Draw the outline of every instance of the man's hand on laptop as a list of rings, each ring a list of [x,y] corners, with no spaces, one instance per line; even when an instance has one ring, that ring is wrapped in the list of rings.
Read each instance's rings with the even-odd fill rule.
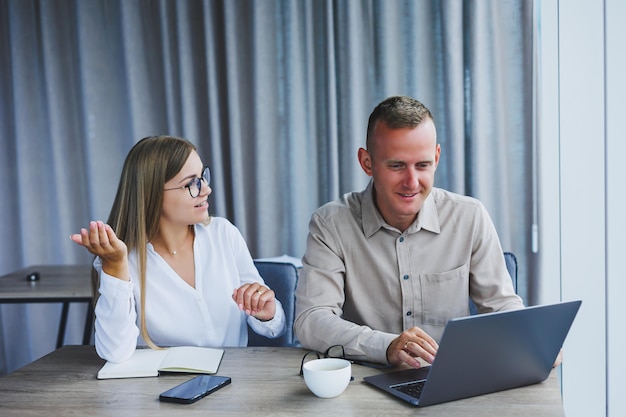
[[[414,327],[403,332],[396,338],[392,341],[387,349],[387,358],[389,363],[396,366],[404,363],[414,368],[418,368],[422,366],[418,358],[428,363],[432,363],[436,354],[438,347],[437,342],[424,331],[420,328]]]

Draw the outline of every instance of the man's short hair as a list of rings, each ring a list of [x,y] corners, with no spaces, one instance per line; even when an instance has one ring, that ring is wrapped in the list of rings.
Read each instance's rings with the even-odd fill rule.
[[[367,128],[366,147],[370,151],[372,146],[372,135],[377,122],[382,121],[391,129],[409,128],[414,128],[429,118],[434,121],[430,110],[423,104],[417,100],[406,96],[394,96],[386,99],[376,106],[370,115]]]

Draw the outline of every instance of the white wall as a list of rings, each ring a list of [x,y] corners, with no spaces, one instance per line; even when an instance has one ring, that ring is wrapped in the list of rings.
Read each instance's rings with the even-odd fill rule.
[[[626,284],[624,262],[626,255],[626,187],[623,182],[626,177],[626,94],[626,3],[622,0],[607,0],[605,10],[606,42],[606,165],[607,209],[606,213],[607,247],[607,323],[608,330],[607,347],[607,380],[608,416],[626,416],[626,398],[623,379],[626,374],[626,330],[623,325],[626,314],[626,302],[623,297],[626,293]]]
[[[562,368],[562,389],[566,416],[626,416],[626,395],[619,391],[626,368],[626,339],[622,321],[626,314],[626,303],[620,295],[626,293],[626,282],[619,258],[626,255],[626,188],[621,183],[626,176],[626,161],[621,160],[626,153],[626,74],[626,3],[621,0],[538,0],[536,4],[539,32],[538,52],[539,66],[539,148],[541,200],[540,244],[542,284],[540,301],[583,299],[583,304],[564,347],[565,359]]]

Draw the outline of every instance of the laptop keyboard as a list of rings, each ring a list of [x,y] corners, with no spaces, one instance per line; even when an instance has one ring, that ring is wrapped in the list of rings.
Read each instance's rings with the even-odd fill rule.
[[[391,386],[391,387],[412,397],[418,399],[420,398],[426,380],[415,381]]]

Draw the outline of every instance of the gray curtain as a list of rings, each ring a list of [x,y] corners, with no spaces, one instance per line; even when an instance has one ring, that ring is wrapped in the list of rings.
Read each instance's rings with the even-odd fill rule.
[[[492,215],[505,249],[516,253],[520,261],[520,293],[530,305],[528,277],[534,268],[530,251],[532,84],[532,2],[515,0],[442,1],[376,0],[203,0],[0,0],[0,225],[0,275],[34,264],[89,264],[91,257],[67,238],[92,219],[107,219],[125,155],[136,141],[148,135],[167,134],[186,137],[198,146],[201,156],[212,168],[211,214],[227,217],[241,230],[254,257],[304,254],[308,220],[314,208],[346,192],[363,188],[368,180],[357,164],[357,148],[363,146],[368,115],[378,101],[395,94],[411,95],[423,101],[433,111],[443,152],[435,185],[480,198]],[[1,305],[0,373],[7,373],[54,349],[60,305]],[[66,343],[80,343],[85,306],[72,306]]]

